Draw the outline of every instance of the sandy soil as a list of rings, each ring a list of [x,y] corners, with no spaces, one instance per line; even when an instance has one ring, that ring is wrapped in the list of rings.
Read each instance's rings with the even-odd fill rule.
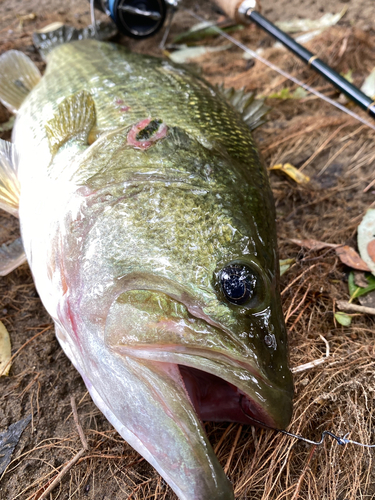
[[[356,228],[364,211],[374,200],[374,190],[363,191],[373,178],[375,159],[373,155],[373,132],[312,97],[297,103],[275,99],[268,100],[273,108],[269,122],[254,134],[268,165],[288,161],[299,167],[306,163],[305,171],[313,180],[308,187],[298,186],[288,179],[272,174],[271,179],[277,206],[281,258],[297,257],[297,264],[283,279],[284,305],[290,331],[291,366],[320,357],[325,347],[318,334],[329,340],[338,359],[349,359],[345,369],[339,363],[333,371],[324,373],[318,369],[296,376],[296,410],[294,430],[318,437],[314,430],[323,430],[327,423],[338,432],[354,429],[358,439],[375,439],[371,431],[371,414],[375,384],[373,373],[374,320],[369,317],[354,318],[352,327],[344,328],[334,323],[332,312],[337,298],[347,298],[347,268],[342,265],[332,252],[324,255],[302,250],[289,242],[292,237],[313,237],[320,240],[355,245]],[[81,446],[72,415],[70,397],[74,395],[90,449],[51,495],[50,499],[171,499],[176,497],[150,466],[120,438],[90,400],[82,380],[57,344],[51,321],[40,302],[28,266],[24,265],[0,281],[0,318],[10,331],[13,353],[23,346],[13,363],[9,377],[0,380],[0,432],[30,413],[34,418],[24,432],[13,455],[14,459],[0,483],[0,498],[6,500],[37,500],[48,483]],[[264,431],[243,428],[228,472],[236,488],[236,498],[272,498],[346,500],[350,498],[375,498],[374,479],[371,475],[372,454],[353,451],[346,455],[331,444],[313,454],[304,444],[294,447]],[[375,64],[375,6],[372,0],[262,0],[263,13],[272,20],[289,19],[295,16],[317,18],[327,12],[337,12],[346,6],[349,10],[337,27],[330,29],[313,44],[313,48],[341,72],[352,70],[355,83],[359,85]],[[0,53],[13,48],[25,51],[43,70],[44,64],[31,44],[32,31],[54,21],[61,21],[81,27],[89,23],[89,4],[85,1],[8,0],[0,3]],[[243,59],[240,51],[233,49],[199,61],[204,75],[212,82],[250,89],[268,95],[289,84],[272,73]],[[270,58],[333,97],[338,96],[329,86],[292,58],[272,48],[267,36],[251,28],[235,35],[251,46],[265,47]],[[209,424],[206,429],[214,446],[225,436],[218,455],[223,465],[227,463],[237,427]],[[17,222],[10,215],[0,213],[0,244],[12,241],[19,233]],[[155,39],[138,42],[117,38],[135,51],[158,53],[159,34]],[[171,37],[195,23],[185,12],[176,14]],[[207,1],[202,10],[194,1],[189,3],[208,19],[217,14]],[[349,379],[356,382],[338,396],[333,394],[335,388]],[[303,424],[301,418],[307,408],[314,416]],[[9,119],[9,113],[0,107],[0,123]],[[0,132],[0,138],[10,139],[10,132]],[[320,400],[315,393],[316,387],[321,387]],[[354,353],[366,353],[361,357],[350,357]],[[288,463],[286,470],[276,464]],[[289,494],[281,494],[289,486]]]

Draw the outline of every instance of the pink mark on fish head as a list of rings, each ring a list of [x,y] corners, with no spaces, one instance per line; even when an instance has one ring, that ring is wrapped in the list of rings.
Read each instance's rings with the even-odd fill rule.
[[[130,106],[127,105],[123,99],[119,98],[117,99],[115,99],[115,104],[118,108],[119,106],[119,111],[124,112],[126,112],[130,110]]]
[[[152,146],[155,142],[167,136],[168,126],[160,120],[156,119],[147,118],[139,122],[132,127],[127,136],[127,144],[139,149],[145,150]]]

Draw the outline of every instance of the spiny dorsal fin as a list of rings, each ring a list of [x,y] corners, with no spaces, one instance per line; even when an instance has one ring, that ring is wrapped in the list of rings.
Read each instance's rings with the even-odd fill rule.
[[[255,99],[255,94],[251,92],[245,94],[244,89],[236,90],[233,88],[225,88],[221,85],[217,86],[219,90],[226,98],[241,114],[246,124],[249,126],[250,130],[253,130],[262,124],[266,121],[264,117],[271,108],[265,105],[263,100]]]
[[[0,276],[5,276],[25,262],[26,262],[26,256],[23,248],[22,239],[18,238],[11,243],[7,245],[0,245]]]
[[[0,100],[11,112],[16,113],[20,107],[23,101],[30,91],[41,79],[41,75],[38,69],[28,56],[17,50],[11,50],[0,56]]]
[[[51,153],[56,154],[59,148],[70,139],[84,133],[87,139],[88,134],[95,124],[96,120],[95,104],[90,94],[85,91],[80,91],[64,99],[58,107],[54,117],[45,126]]]
[[[98,21],[95,31],[92,25],[79,29],[66,25],[60,25],[56,26],[56,22],[47,26],[33,34],[33,43],[45,61],[50,52],[56,47],[63,44],[78,40],[88,39],[107,40],[111,38],[117,34],[117,27],[112,23],[105,23]]]
[[[17,165],[15,148],[12,143],[0,139],[0,208],[1,208],[15,216],[18,217],[18,208],[20,192],[20,187],[17,175]]]

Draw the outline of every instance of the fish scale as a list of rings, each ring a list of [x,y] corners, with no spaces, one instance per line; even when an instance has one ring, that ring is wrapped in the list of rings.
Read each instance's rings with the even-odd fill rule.
[[[160,67],[158,58],[145,57],[141,66],[138,55],[129,53],[125,49],[113,46],[102,47],[100,52],[84,42],[79,46],[68,44],[57,48],[50,56],[45,77],[41,83],[45,86],[42,92],[49,96],[51,101],[59,102],[69,92],[74,93],[83,88],[91,92],[95,100],[98,119],[98,128],[105,130],[132,123],[150,115],[160,117],[171,125],[183,127],[189,134],[199,137],[203,135],[205,140],[216,140],[235,156],[244,155],[249,161],[249,149],[253,148],[253,141],[248,128],[233,109],[223,100],[218,100],[216,91],[198,77],[193,76],[181,67],[172,66],[168,61]],[[130,109],[127,113],[121,112],[114,105],[114,100],[123,98]],[[183,117],[175,111],[184,108]],[[55,76],[57,71],[60,76],[57,86]],[[164,85],[168,92],[159,92]],[[122,61],[126,56],[126,64]]]
[[[274,206],[266,171],[258,155],[250,131],[237,110],[224,97],[223,93],[181,66],[147,56],[135,55],[116,45],[89,40],[58,46],[49,53],[46,73],[39,81],[35,66],[18,52],[0,57],[0,99],[18,112],[13,134],[13,146],[0,141],[0,182],[6,187],[7,197],[0,195],[1,206],[19,215],[23,245],[40,297],[55,323],[58,341],[81,375],[94,401],[118,432],[158,470],[182,500],[233,500],[233,490],[214,453],[203,428],[202,419],[250,424],[261,420],[266,426],[285,427],[291,418],[293,387],[288,364],[286,333],[278,288],[278,265]],[[33,75],[24,82],[36,82],[26,98],[8,90],[18,78],[16,60]],[[249,100],[241,96],[242,106]]]

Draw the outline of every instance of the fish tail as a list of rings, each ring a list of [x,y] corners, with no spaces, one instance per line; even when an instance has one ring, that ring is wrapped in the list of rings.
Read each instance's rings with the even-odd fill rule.
[[[25,98],[31,90],[41,79],[41,75],[36,65],[32,62],[30,58],[21,52],[16,50],[11,50],[0,55],[0,100],[8,110],[13,113],[17,112]]]
[[[98,22],[95,28],[93,26],[89,26],[79,29],[66,25],[60,25],[56,26],[57,23],[53,23],[34,33],[33,36],[33,41],[34,45],[38,50],[44,60],[47,60],[49,54],[54,48],[67,43],[79,40],[92,39],[96,39],[101,41],[110,39],[112,37],[117,33],[117,29],[113,23],[108,23]]]

